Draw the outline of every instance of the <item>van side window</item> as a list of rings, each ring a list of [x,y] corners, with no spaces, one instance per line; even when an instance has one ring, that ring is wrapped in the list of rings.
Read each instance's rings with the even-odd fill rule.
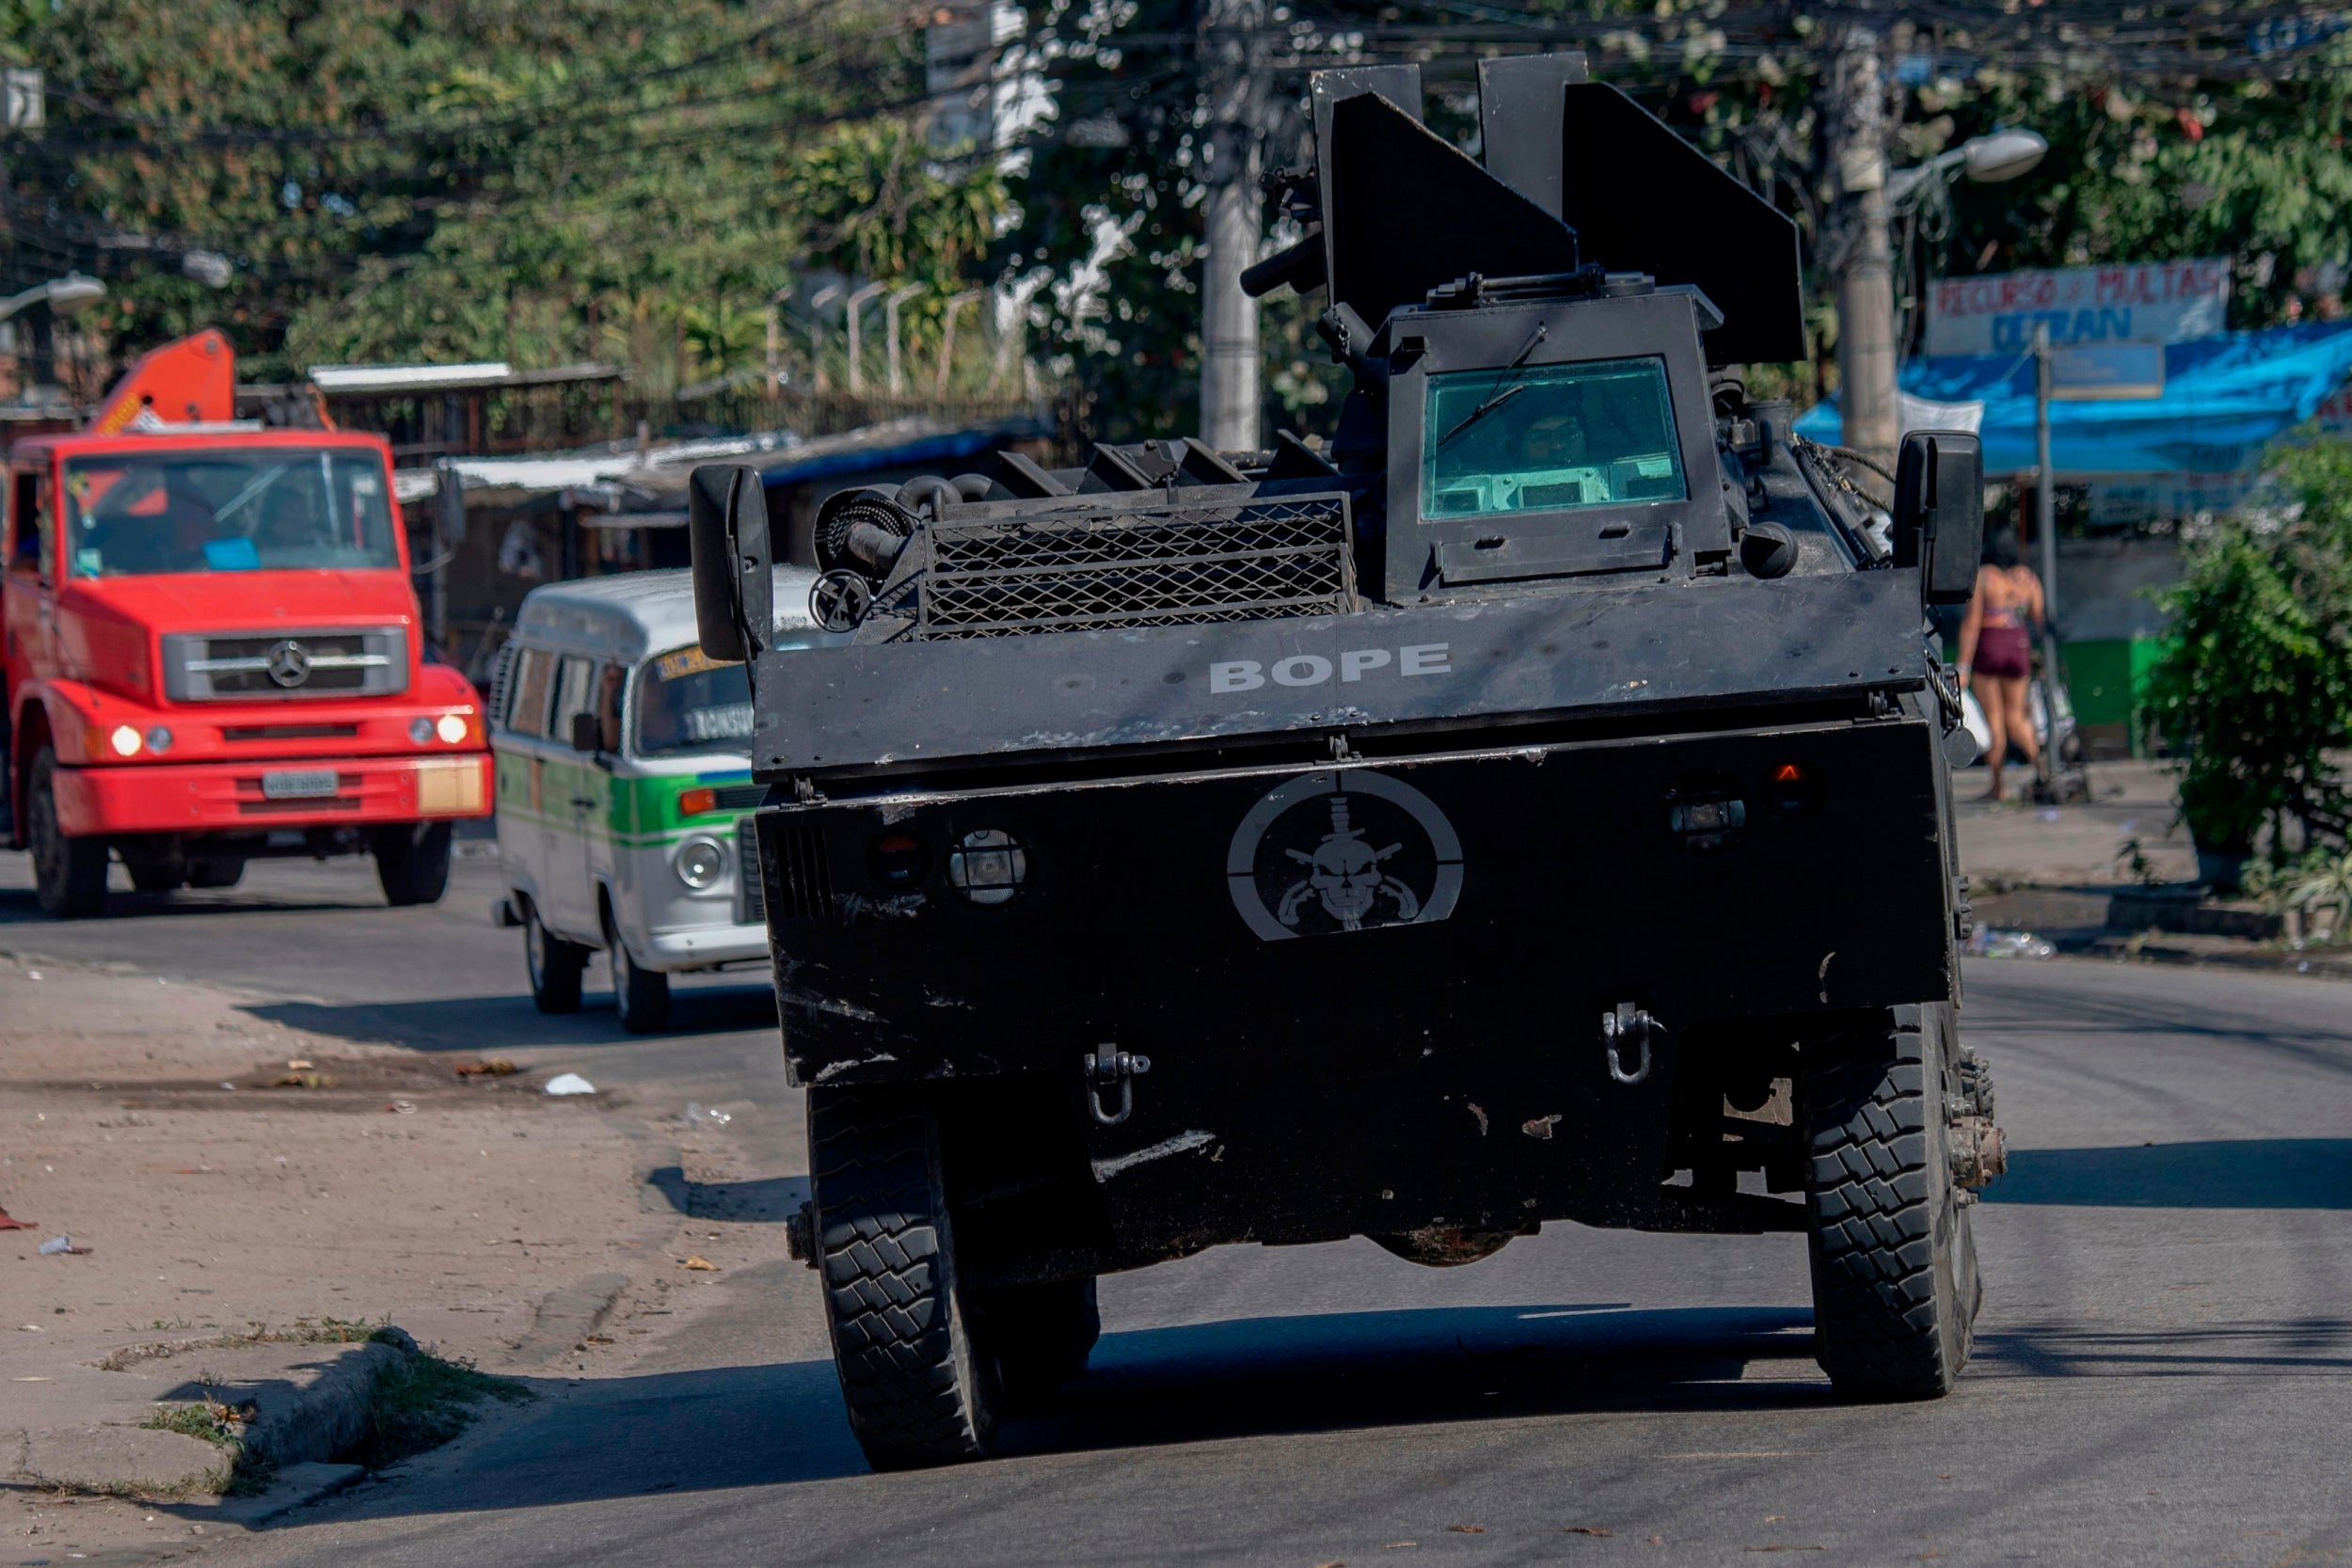
[[[623,731],[623,698],[628,673],[626,667],[607,662],[599,667],[594,708],[599,722],[600,748],[606,752],[616,753],[622,750]]]
[[[593,711],[595,662],[587,657],[567,655],[562,658],[558,671],[551,723],[548,733],[560,744],[569,740],[573,717]]]
[[[530,736],[545,736],[547,730],[550,679],[556,657],[545,650],[526,647],[520,651],[505,723],[510,732]]]

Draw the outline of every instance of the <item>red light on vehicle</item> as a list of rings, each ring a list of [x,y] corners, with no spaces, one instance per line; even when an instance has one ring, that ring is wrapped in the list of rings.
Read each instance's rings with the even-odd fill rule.
[[[1820,780],[1813,771],[1794,761],[1786,761],[1771,768],[1763,794],[1766,806],[1775,816],[1788,821],[1808,817],[1820,809],[1824,792]]]
[[[678,797],[678,808],[681,816],[691,816],[711,813],[718,809],[717,789],[709,787],[698,787],[683,791]]]
[[[926,879],[930,866],[930,852],[919,839],[904,832],[886,832],[875,840],[869,850],[867,861],[869,871],[877,882],[890,888],[913,888]]]

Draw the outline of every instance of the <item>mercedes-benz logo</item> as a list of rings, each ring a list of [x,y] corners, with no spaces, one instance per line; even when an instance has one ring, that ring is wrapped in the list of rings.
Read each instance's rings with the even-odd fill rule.
[[[311,670],[311,657],[299,641],[288,638],[273,644],[266,653],[266,671],[271,680],[282,688],[293,688],[304,685]]]

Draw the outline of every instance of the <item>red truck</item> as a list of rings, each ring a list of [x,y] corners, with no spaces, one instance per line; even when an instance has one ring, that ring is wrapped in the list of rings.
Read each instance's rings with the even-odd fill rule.
[[[386,442],[371,436],[234,420],[234,357],[221,334],[210,330],[148,354],[80,429],[21,437],[8,449],[0,538],[1,804],[7,846],[31,851],[40,907],[60,918],[102,913],[113,858],[142,892],[233,885],[252,858],[369,853],[392,905],[432,904],[445,891],[453,821],[489,815],[491,768],[480,697],[459,672],[427,657]]]

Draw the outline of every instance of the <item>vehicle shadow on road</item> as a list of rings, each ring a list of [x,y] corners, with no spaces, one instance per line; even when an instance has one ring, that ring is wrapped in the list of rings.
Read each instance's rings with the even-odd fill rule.
[[[2120,1147],[2011,1150],[2007,1174],[1984,1191],[1986,1203],[2151,1208],[2352,1210],[2352,1138],[2288,1138],[2167,1143]]]
[[[527,995],[346,1004],[286,1002],[245,1007],[252,1016],[312,1034],[358,1041],[389,1041],[419,1052],[482,1054],[486,1039],[503,1047],[638,1045],[662,1037],[774,1029],[777,1023],[773,993],[767,984],[682,987],[673,992],[671,1027],[660,1035],[635,1036],[621,1030],[608,996],[590,995],[578,1014],[551,1015],[539,1012]]]
[[[1004,1458],[1094,1452],[1147,1445],[1622,1410],[1760,1411],[1827,1406],[1834,1397],[1809,1361],[1810,1312],[1784,1307],[1640,1310],[1601,1303],[1377,1311],[1240,1320],[1105,1334],[1094,1355],[1094,1370],[1045,1404],[1007,1419],[998,1445]],[[429,1486],[383,1488],[347,1506],[362,1516],[548,1507],[668,1491],[705,1492],[866,1477],[869,1469],[850,1433],[831,1363],[811,1361],[586,1381],[529,1380],[546,1398],[501,1419]],[[952,1469],[892,1480],[893,1486],[968,1487],[973,1471]]]
[[[676,1212],[696,1218],[750,1223],[786,1223],[810,1196],[809,1178],[799,1176],[710,1182],[690,1180],[678,1165],[665,1165],[649,1171],[645,1182],[659,1192]]]

